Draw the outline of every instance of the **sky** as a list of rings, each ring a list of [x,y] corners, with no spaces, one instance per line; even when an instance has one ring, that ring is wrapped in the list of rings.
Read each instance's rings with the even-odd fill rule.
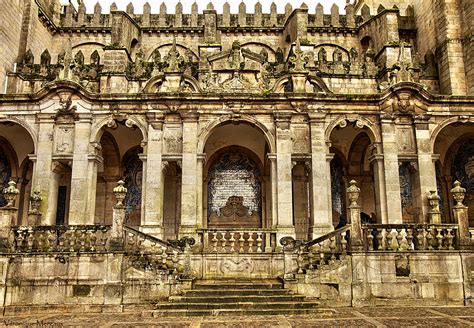
[[[290,3],[295,8],[299,7],[304,1],[308,6],[309,13],[314,13],[317,3],[320,2],[323,6],[326,13],[330,13],[330,8],[335,2],[339,7],[340,12],[344,14],[344,8],[347,0],[283,0],[260,0],[263,13],[270,13],[270,4],[274,1],[277,6],[277,11],[283,14],[286,3]],[[149,1],[152,13],[158,13],[160,5],[163,1],[163,0],[99,0],[103,13],[108,13],[110,5],[114,1],[117,5],[119,10],[125,10],[127,4],[131,2],[134,6],[134,12],[138,14],[142,13],[144,4]],[[198,11],[202,12],[206,7],[210,0],[181,0],[183,7],[183,13],[190,13],[191,9],[191,5],[196,1],[198,5]],[[175,6],[178,2],[178,0],[164,0],[165,3],[167,7],[167,13],[174,13]],[[255,4],[258,0],[244,0],[248,13],[253,13]],[[97,0],[83,0],[86,6],[88,13],[92,13]],[[231,7],[231,13],[238,13],[238,7],[241,1],[239,0],[228,0]],[[221,13],[225,0],[213,0],[214,7],[218,13]]]

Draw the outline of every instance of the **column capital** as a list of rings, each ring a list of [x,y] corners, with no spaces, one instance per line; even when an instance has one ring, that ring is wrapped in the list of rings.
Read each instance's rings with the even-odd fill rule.
[[[178,113],[179,113],[182,120],[187,123],[194,123],[198,122],[200,115],[200,113],[196,111],[184,110],[179,110]]]
[[[277,154],[273,153],[268,153],[267,155],[267,159],[273,162],[276,161],[277,157]]]
[[[309,112],[308,115],[310,122],[310,124],[323,123],[324,123],[326,116],[326,112]]]
[[[275,124],[278,129],[286,130],[290,130],[291,118],[292,117],[291,113],[281,112],[283,113],[277,112],[276,112],[272,115],[274,115],[274,120]]]
[[[164,114],[161,112],[155,112],[151,111],[146,113],[146,119],[149,125],[155,130],[162,130],[164,121]]]

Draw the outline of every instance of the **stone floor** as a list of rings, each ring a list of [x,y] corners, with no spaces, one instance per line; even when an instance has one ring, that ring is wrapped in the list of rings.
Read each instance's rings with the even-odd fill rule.
[[[474,327],[474,307],[420,307],[368,308],[327,308],[318,310],[314,314],[302,315],[290,315],[231,317],[222,316],[204,317],[169,317],[159,318],[147,317],[141,314],[121,313],[58,314],[46,314],[5,316],[0,319],[0,325],[8,327],[36,327],[40,328],[73,327],[174,327],[200,327],[204,328],[231,327],[257,327],[261,328],[272,327],[299,327],[303,328],[314,327],[470,327]]]

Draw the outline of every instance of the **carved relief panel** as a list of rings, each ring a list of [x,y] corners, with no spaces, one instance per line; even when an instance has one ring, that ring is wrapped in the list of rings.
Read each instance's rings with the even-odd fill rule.
[[[416,153],[416,146],[413,128],[411,125],[401,125],[397,126],[397,140],[398,152],[401,154],[411,154]]]
[[[54,143],[54,154],[72,154],[74,147],[74,124],[60,124],[55,126]]]
[[[296,153],[308,153],[311,151],[310,148],[310,135],[309,128],[304,125],[300,125],[302,126],[297,126],[291,129],[291,138],[293,146],[293,152]]]
[[[164,150],[163,148],[164,153],[171,154],[181,153],[182,151],[182,131],[181,126],[173,126],[171,127],[166,127],[164,131],[164,146],[163,144]]]

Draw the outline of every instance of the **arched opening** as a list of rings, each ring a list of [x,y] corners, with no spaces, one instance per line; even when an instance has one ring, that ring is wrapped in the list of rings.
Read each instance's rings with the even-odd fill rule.
[[[294,221],[296,239],[301,240],[308,240],[310,237],[309,233],[311,226],[311,209],[310,211],[311,202],[310,171],[304,162],[296,162],[292,170],[293,215]]]
[[[371,139],[371,132],[366,128],[360,128],[356,124],[353,123],[337,127],[331,132],[330,139],[331,143],[330,152],[335,154],[330,163],[331,181],[332,214],[333,224],[336,227],[340,227],[347,223],[347,208],[346,189],[349,185],[349,181],[354,180],[356,181],[361,190],[359,201],[361,208],[363,223],[375,222],[379,221],[381,209],[376,198],[375,171],[373,166],[370,161],[370,156],[373,138]]]
[[[95,208],[95,224],[112,224],[112,217],[113,207],[115,203],[115,197],[113,193],[113,188],[117,185],[117,181],[121,179],[125,181],[125,187],[129,190],[125,199],[126,213],[126,224],[136,226],[140,225],[141,218],[142,190],[142,179],[143,163],[139,156],[143,151],[140,145],[143,138],[141,131],[135,126],[131,128],[127,127],[123,121],[114,121],[114,124],[102,128],[100,140],[99,154],[102,158],[102,162],[98,165],[97,172],[96,197]]]
[[[0,122],[0,191],[6,187],[9,180],[15,181],[20,192],[16,200],[16,205],[19,209],[17,220],[14,224],[22,225],[26,225],[29,206],[29,198],[31,191],[31,187],[33,171],[33,164],[29,157],[35,150],[34,142],[29,132],[23,127],[16,123],[7,121]],[[2,193],[0,193],[0,207],[5,206],[6,203]]]
[[[461,181],[461,186],[466,189],[466,196],[464,202],[468,207],[469,226],[474,226],[474,141],[473,124],[453,123],[442,129],[436,137],[434,145],[434,153],[440,156],[436,163],[436,178],[438,193],[440,197],[440,209],[442,213],[442,221],[445,223],[454,223],[453,212],[454,201],[450,192],[455,180]]]
[[[227,122],[213,129],[205,144],[204,151],[209,159],[204,169],[203,180],[203,212],[204,226],[213,227],[272,227],[271,212],[271,188],[269,175],[270,171],[267,155],[270,151],[264,135],[262,131],[254,126],[244,122],[236,124]]]

